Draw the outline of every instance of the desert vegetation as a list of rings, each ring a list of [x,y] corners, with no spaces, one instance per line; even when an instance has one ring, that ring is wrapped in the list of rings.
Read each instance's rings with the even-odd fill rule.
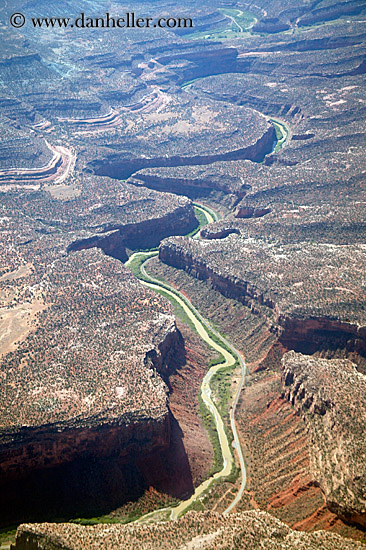
[[[365,376],[358,372],[354,364],[345,360],[311,358],[294,352],[289,352],[282,358],[283,372],[282,379],[284,396],[302,413],[306,423],[309,427],[311,442],[310,449],[312,474],[322,488],[330,508],[347,520],[353,516],[356,523],[365,524],[366,512],[364,459],[365,451],[364,446]]]
[[[50,525],[24,525],[18,532],[15,548],[21,550],[31,544],[37,549],[37,544],[54,545],[55,549],[66,547],[71,549],[98,548],[102,545],[105,549],[122,548],[130,548],[136,544],[143,549],[154,549],[158,545],[166,550],[200,544],[204,548],[242,548],[255,550],[260,543],[263,549],[291,549],[295,545],[300,545],[306,550],[318,549],[323,550],[351,550],[363,547],[360,543],[347,541],[336,535],[319,531],[309,534],[293,531],[282,523],[264,512],[254,511],[228,516],[212,513],[190,513],[176,522],[163,522],[159,524],[118,526],[117,525],[85,527],[68,524]]]
[[[131,477],[125,491],[144,504],[131,488],[142,485],[136,453],[144,449],[151,472],[161,475],[166,463],[159,452],[181,442],[168,406],[175,401],[168,375],[186,380],[191,371],[185,359],[186,349],[174,317],[187,321],[181,308],[143,287],[122,264],[135,251],[160,247],[160,259],[150,263],[152,272],[183,291],[250,362],[250,374],[239,407],[241,441],[247,448],[249,483],[238,510],[261,506],[298,529],[339,526],[339,518],[360,523],[362,497],[353,467],[361,468],[362,397],[354,387],[365,372],[365,223],[364,219],[365,5],[361,0],[312,2],[259,0],[251,6],[193,2],[170,15],[194,18],[194,28],[69,28],[34,29],[30,18],[61,15],[56,0],[43,5],[8,0],[0,14],[0,131],[0,230],[2,249],[0,271],[0,426],[1,486],[8,497],[4,512],[11,508],[11,477],[53,467],[60,456],[65,461],[88,454],[92,447]],[[300,535],[260,512],[225,519],[218,515],[191,514],[174,525],[94,528],[59,527],[63,547],[163,546],[262,547],[347,548],[353,545],[327,534]],[[291,349],[304,354],[301,359],[288,356],[306,394],[335,404],[322,415],[308,407],[292,383],[280,389],[281,356]],[[215,485],[197,507],[223,511],[239,486],[234,471],[232,480]],[[51,526],[21,528],[17,545],[55,544]],[[214,395],[225,416],[236,376],[225,372],[214,380]],[[204,217],[191,199],[214,209],[222,217],[193,237]],[[67,9],[92,16],[100,16],[100,4],[73,0]],[[183,400],[186,405],[198,392],[199,380],[212,357],[209,353],[199,360],[199,374]],[[185,438],[194,448],[200,423],[193,414],[186,422]],[[168,9],[159,1],[152,5],[139,2],[139,10],[156,18]],[[20,30],[10,27],[9,15],[23,11],[27,22]],[[133,519],[146,505],[132,505],[118,516]],[[319,369],[326,388],[324,396],[311,369]],[[189,457],[186,463],[186,492],[192,491]],[[121,13],[120,3],[112,1],[107,9],[114,15]],[[330,424],[341,440],[336,448],[329,431]],[[99,461],[89,479],[106,471]],[[359,411],[347,397],[357,394]],[[311,446],[318,450],[319,465],[311,453]],[[195,483],[208,467],[196,470]],[[132,463],[119,461],[125,451]],[[166,496],[151,498],[159,506]],[[139,270],[139,257],[129,267]],[[213,456],[213,449],[195,459]]]

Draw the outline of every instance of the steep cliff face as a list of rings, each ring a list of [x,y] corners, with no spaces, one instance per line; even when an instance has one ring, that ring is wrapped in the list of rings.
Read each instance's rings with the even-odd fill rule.
[[[154,464],[170,447],[171,419],[168,408],[162,407],[158,410],[151,410],[149,415],[128,413],[117,418],[111,418],[111,411],[105,411],[104,417],[76,418],[67,422],[62,422],[35,427],[26,427],[10,430],[2,430],[0,453],[0,490],[8,498],[0,504],[1,523],[5,525],[25,517],[32,519],[56,516],[60,514],[70,514],[91,513],[113,505],[117,506],[129,499],[135,497],[157,479],[149,476],[149,463]],[[182,337],[174,324],[162,340],[146,353],[145,366],[152,369],[152,377],[168,374],[172,356],[184,353]],[[143,456],[143,465],[139,464]]]
[[[113,230],[100,234],[96,234],[88,238],[75,241],[69,245],[68,252],[97,247],[102,249],[106,254],[122,261],[127,261],[127,257],[126,248],[145,248],[157,246],[162,239],[172,234],[179,235],[185,234],[191,231],[199,224],[195,216],[192,204],[187,202],[184,206],[179,207],[163,216],[145,220],[135,223],[127,223],[119,226],[116,224]]]
[[[343,519],[366,527],[366,471],[364,458],[366,450],[363,428],[366,418],[366,377],[357,371],[354,364],[346,360],[325,360],[289,352],[282,359],[282,378],[283,396],[287,398],[304,419],[310,436],[311,469],[312,473],[325,495],[328,507]]]
[[[275,139],[275,131],[273,126],[269,125],[267,129],[261,137],[252,145],[223,153],[215,154],[207,154],[149,158],[104,159],[90,162],[87,169],[92,169],[96,175],[107,176],[118,179],[125,179],[131,176],[135,172],[144,168],[153,167],[169,167],[193,165],[207,165],[216,162],[244,159],[251,160],[255,162],[261,162],[267,154],[271,152]]]
[[[44,429],[34,430],[32,437],[24,446],[16,448],[16,441],[8,450],[9,468],[2,471],[0,485],[1,493],[7,497],[0,502],[1,525],[9,525],[26,519],[32,521],[50,519],[57,517],[76,517],[102,514],[140,496],[151,485],[159,489],[159,477],[150,475],[150,469],[161,462],[169,450],[170,440],[170,417],[167,410],[163,417],[152,419],[143,419],[127,422],[123,425],[106,424],[92,429],[70,429],[63,432],[54,432]]]
[[[184,347],[184,342],[181,334],[174,323],[174,324],[167,333],[163,341],[162,341],[150,351],[146,355],[144,362],[146,366],[156,370],[161,375],[164,380],[171,374],[171,364],[174,364],[174,358],[177,358],[185,352]]]
[[[235,214],[235,218],[252,218],[252,217],[256,218],[261,217],[267,214],[271,211],[269,208],[263,208],[243,207],[239,207],[236,212]]]
[[[213,287],[221,292],[224,296],[236,299],[245,305],[255,310],[257,305],[264,305],[274,310],[275,304],[272,299],[267,296],[253,285],[245,281],[236,279],[236,277],[219,273],[209,266],[203,261],[195,257],[181,247],[176,247],[169,241],[163,241],[159,248],[159,259],[167,264],[180,269],[184,269],[197,278],[204,280],[209,280]]]
[[[168,409],[163,406],[152,408],[149,415],[138,412],[130,412],[114,417],[112,406],[101,414],[77,416],[69,420],[36,426],[24,426],[16,428],[2,428],[0,435],[1,446],[0,451],[0,483],[2,476],[15,479],[34,469],[51,467],[73,461],[76,457],[106,457],[117,454],[120,458],[135,450],[150,452],[156,448],[162,448],[169,445],[169,428]],[[181,354],[184,350],[184,342],[174,322],[164,333],[163,339],[159,341],[159,335],[156,336],[156,344],[145,354],[144,365],[153,370],[152,376],[167,375],[172,356]]]
[[[185,234],[197,227],[198,222],[195,217],[192,204],[189,202],[186,204],[177,208],[173,212],[159,218],[147,220],[139,224],[125,224],[121,230],[121,235],[127,246],[130,248],[157,246],[161,239],[169,235],[175,234],[180,235]]]
[[[168,168],[153,169],[142,170],[130,177],[127,183],[138,186],[143,186],[148,188],[187,196],[194,199],[204,196],[210,195],[210,193],[219,191],[225,194],[234,194],[240,201],[245,195],[246,189],[242,189],[242,186],[235,181],[233,186],[227,173],[223,176],[220,174],[209,173],[209,168],[207,168],[207,174],[196,174],[192,173],[195,169],[191,167],[185,168],[186,174],[182,173],[184,167],[174,167],[170,174]]]
[[[128,416],[112,421],[105,420],[98,423],[93,419],[76,420],[65,425],[47,425],[36,428],[24,428],[5,435],[7,443],[3,445],[0,452],[1,470],[1,477],[7,481],[15,480],[33,470],[58,466],[72,461],[78,458],[107,458],[113,455],[120,458],[136,452],[148,453],[157,448],[163,448],[169,446],[169,427],[168,410],[156,418],[138,417]]]
[[[233,240],[220,246],[213,243],[211,257],[202,243],[198,246],[175,239],[167,239],[161,243],[159,250],[159,260],[178,269],[183,269],[196,278],[206,281],[225,296],[237,300],[252,310],[252,312],[264,315],[270,331],[276,334],[285,348],[307,353],[314,353],[320,350],[333,351],[341,348],[346,355],[352,354],[363,372],[366,353],[366,329],[364,325],[354,322],[337,319],[335,315],[326,315],[320,306],[317,312],[311,313],[308,304],[311,293],[301,296],[299,291],[294,302],[286,297],[286,291],[281,289],[282,277],[278,264],[274,264],[275,273],[272,277],[280,282],[276,289],[254,271],[263,269],[259,266],[252,265],[246,256],[242,255],[242,264],[236,263],[232,270],[222,268],[223,249],[231,254],[230,247],[238,247],[237,258],[240,258],[240,242],[236,246]],[[215,239],[230,239],[235,230],[223,227],[216,233],[209,228],[202,230],[201,235],[210,242]],[[292,303],[301,303],[303,299],[304,304],[299,312],[293,309]],[[293,285],[295,289],[307,288],[301,280]],[[278,263],[278,256],[274,255],[273,261]],[[262,258],[263,264],[271,260]],[[246,253],[250,252],[249,245]],[[312,300],[316,299],[313,295]]]
[[[97,235],[84,239],[76,240],[69,245],[67,251],[70,252],[78,251],[91,248],[100,248],[106,254],[122,261],[123,262],[127,261],[128,257],[126,250],[126,244],[121,234],[121,230],[115,230],[117,231],[107,232],[101,236]]]
[[[290,25],[286,22],[284,22],[277,18],[272,18],[266,17],[256,23],[253,27],[253,32],[274,34],[277,33],[282,32],[289,29]]]
[[[202,229],[200,233],[201,237],[208,240],[213,239],[223,239],[230,235],[231,234],[240,234],[240,231],[238,229],[230,227],[230,225],[227,227],[223,227],[218,230],[213,230],[209,226]]]
[[[210,48],[199,48],[198,51],[184,52],[161,56],[157,61],[163,65],[169,65],[169,68],[176,71],[181,77],[181,82],[214,74],[233,72],[237,69],[237,62],[238,50],[232,47]]]
[[[352,323],[326,318],[300,319],[290,318],[280,314],[278,321],[283,330],[281,337],[281,342],[286,348],[307,353],[313,353],[319,349],[323,349],[328,345],[330,349],[340,347],[344,348],[349,352],[353,352],[363,357],[366,355],[366,327]]]

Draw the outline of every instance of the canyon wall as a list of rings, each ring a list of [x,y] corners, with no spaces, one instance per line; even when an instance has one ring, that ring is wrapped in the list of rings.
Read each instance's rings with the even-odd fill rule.
[[[281,337],[281,341],[285,348],[308,353],[313,353],[323,347],[323,343],[327,343],[330,348],[345,347],[349,352],[354,352],[364,357],[366,354],[366,327],[358,325],[354,323],[325,318],[303,319],[290,318],[280,314],[278,321],[283,330]]]
[[[252,312],[264,314],[270,331],[276,334],[285,348],[312,354],[319,349],[331,349],[344,348],[348,351],[366,357],[366,327],[350,322],[320,316],[308,318],[305,314],[297,318],[281,310],[273,295],[269,291],[258,288],[255,284],[227,273],[223,273],[211,267],[202,259],[195,256],[182,246],[177,246],[168,239],[161,243],[159,250],[159,259],[163,262],[179,269],[183,269],[193,276],[199,279],[209,281],[212,287],[219,291],[226,297],[235,299],[250,308]],[[224,238],[234,231],[227,230],[215,238]]]
[[[194,245],[190,246],[185,239],[167,239],[160,245],[159,256],[161,261],[175,268],[183,269],[192,276],[205,281],[225,296],[236,300],[250,308],[252,312],[264,317],[269,330],[277,336],[283,350],[295,350],[285,354],[283,359],[282,394],[295,408],[305,421],[310,439],[311,479],[323,491],[328,509],[347,523],[366,527],[366,505],[363,425],[366,408],[366,377],[362,374],[366,347],[366,327],[353,322],[326,316],[313,317],[304,310],[302,315],[296,316],[284,307],[284,303],[276,299],[276,293],[265,290],[246,280],[221,269],[219,264],[211,256],[216,250],[205,251],[205,259],[194,253]],[[346,359],[325,359],[308,355],[315,353],[330,357],[350,357],[357,365]],[[225,226],[222,225],[223,235],[216,238],[225,238]]]
[[[159,251],[159,259],[163,262],[174,267],[185,270],[199,279],[208,280],[213,287],[221,292],[224,296],[235,299],[254,310],[259,305],[264,305],[274,310],[275,304],[272,299],[261,292],[253,285],[243,280],[238,280],[236,277],[220,273],[211,268],[204,262],[185,251],[182,247],[175,247],[170,241],[163,241],[160,246]]]
[[[121,225],[116,224],[113,228],[101,234],[96,234],[89,238],[77,240],[70,244],[68,248],[68,252],[96,247],[101,249],[108,255],[123,261],[128,259],[126,248],[136,249],[153,247],[158,245],[162,239],[173,234],[178,235],[183,235],[190,232],[197,227],[198,223],[191,203],[188,203],[183,206],[178,207],[173,211],[159,218],[143,220],[137,223],[128,223]]]
[[[145,158],[130,158],[120,159],[115,157],[107,158],[90,162],[87,169],[93,170],[96,175],[107,176],[118,179],[124,179],[129,177],[135,172],[144,168],[153,167],[168,167],[192,165],[207,165],[215,162],[246,159],[255,162],[261,162],[267,154],[271,152],[276,138],[274,126],[270,125],[261,137],[253,144],[243,148],[213,155],[171,156],[173,157]]]
[[[365,440],[362,428],[366,414],[366,377],[358,372],[354,364],[347,360],[321,359],[299,354],[292,351],[285,354],[282,360],[282,379],[283,395],[304,419],[310,438],[311,473],[325,495],[328,508],[344,520],[366,527],[366,495]]]
[[[107,409],[102,415],[87,417],[78,416],[69,421],[4,430],[0,434],[1,443],[0,456],[0,492],[7,497],[2,499],[0,505],[1,525],[8,525],[25,518],[31,520],[101,513],[139,496],[150,485],[156,483],[156,476],[149,474],[149,463],[157,465],[170,448],[171,416],[168,407],[149,410],[149,415],[138,412],[125,414],[115,419]],[[184,342],[174,323],[162,340],[146,353],[144,361],[146,368],[152,369],[152,377],[169,374],[172,356],[184,355]]]
[[[130,177],[127,183],[138,186],[142,186],[159,191],[174,193],[187,196],[194,199],[199,197],[208,195],[213,191],[221,191],[226,194],[234,193],[230,185],[225,185],[228,182],[219,177],[209,176],[196,177],[193,175],[185,177],[173,177],[162,172],[158,175],[146,173],[141,171]],[[242,190],[238,191],[234,191],[238,199],[242,199],[245,195],[245,191]]]

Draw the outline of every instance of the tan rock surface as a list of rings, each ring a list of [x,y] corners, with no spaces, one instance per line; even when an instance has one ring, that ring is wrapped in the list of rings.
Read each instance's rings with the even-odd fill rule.
[[[319,483],[325,495],[328,507],[342,517],[365,526],[366,522],[366,475],[365,462],[366,450],[364,429],[366,418],[366,376],[358,372],[354,364],[347,360],[327,360],[289,352],[282,359],[283,369],[283,393],[302,415],[308,428],[311,440],[310,450],[311,460],[311,470],[315,480]]]
[[[15,550],[96,550],[102,548],[106,550],[128,550],[135,548],[141,550],[189,550],[194,549],[211,550],[292,550],[297,547],[303,550],[354,550],[364,548],[361,543],[346,540],[337,535],[321,531],[310,534],[294,531],[265,512],[252,511],[224,516],[214,513],[199,513],[191,512],[177,521],[145,525],[102,525],[85,527],[69,524],[24,524],[18,530]]]

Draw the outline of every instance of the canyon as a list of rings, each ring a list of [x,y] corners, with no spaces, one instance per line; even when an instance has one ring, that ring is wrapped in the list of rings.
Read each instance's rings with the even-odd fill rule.
[[[2,524],[6,525],[25,517],[78,515],[81,509],[93,514],[139,497],[151,485],[164,490],[165,477],[151,474],[162,470],[147,466],[176,460],[172,447],[171,425],[176,423],[168,407],[168,391],[169,375],[184,364],[185,347],[168,303],[142,287],[119,260],[127,257],[126,248],[144,243],[157,244],[164,234],[189,230],[198,225],[190,201],[183,198],[169,202],[150,191],[134,194],[136,208],[130,200],[130,187],[116,184],[114,200],[108,188],[93,180],[88,187],[92,193],[75,197],[68,202],[56,199],[46,192],[30,194],[8,193],[2,204],[3,220],[3,241],[7,243],[5,259],[8,263],[0,277],[2,316],[13,320],[14,336],[7,348],[3,347],[1,361],[2,383],[0,473],[1,492],[8,497],[1,501]],[[177,470],[177,478],[186,461],[185,454],[179,447],[180,435],[174,428],[175,448],[182,455]],[[171,489],[181,495],[192,485],[188,483]],[[140,209],[145,204],[155,207],[153,212]],[[145,230],[150,233],[150,240],[142,241]],[[34,316],[28,319],[28,312],[37,307]],[[19,332],[19,314],[24,326]],[[6,337],[8,326],[5,320],[3,328]]]
[[[268,319],[267,323],[271,331],[278,334],[282,343],[291,350],[303,346],[315,350],[319,348],[319,340],[322,336],[332,346],[346,345],[350,351],[356,351],[361,355],[360,362],[365,353],[365,340],[366,330],[363,317],[354,312],[353,324],[349,318],[347,322],[331,317],[331,312],[327,311],[328,316],[322,315],[321,306],[317,317],[311,310],[307,312],[306,307],[297,311],[287,310],[289,289],[291,284],[298,288],[298,292],[306,292],[303,301],[307,304],[306,295],[307,289],[302,290],[302,286],[294,275],[298,273],[290,263],[288,270],[292,274],[291,281],[286,281],[283,296],[279,284],[274,292],[264,286],[264,277],[260,280],[262,287],[257,286],[255,277],[247,280],[237,272],[233,272],[227,269],[229,257],[225,255],[225,268],[220,262],[220,255],[234,248],[239,251],[242,246],[248,256],[240,266],[241,273],[245,272],[246,262],[251,265],[248,259],[251,243],[245,240],[239,242],[236,230],[226,229],[224,233],[219,236],[219,241],[213,239],[214,246],[209,247],[202,241],[203,245],[190,242],[189,247],[185,247],[186,240],[177,238],[164,240],[159,249],[159,257],[161,261],[176,268],[184,269],[192,275],[206,281],[225,296],[239,301],[256,313],[264,306]],[[270,258],[262,257],[260,261],[264,261],[266,265],[274,265]],[[321,278],[325,276],[320,262],[317,269]],[[281,256],[285,259],[284,248],[280,247]],[[215,259],[211,262],[205,258],[214,258],[215,254]],[[321,262],[330,260],[326,259],[318,258]],[[258,249],[254,248],[253,258]],[[261,251],[262,256],[265,249],[262,246]],[[200,257],[200,249],[204,252]],[[352,316],[349,309],[347,315]],[[231,234],[234,238],[229,241]],[[284,271],[281,265],[280,272]],[[271,254],[275,251],[272,247]],[[307,267],[303,266],[304,272]],[[271,278],[271,274],[266,277]]]
[[[108,162],[108,157],[103,163],[99,162],[95,162],[91,164],[92,169],[97,175],[113,177],[120,179],[125,179],[141,169],[148,167],[172,167],[190,165],[206,165],[214,162],[225,161],[248,159],[254,162],[261,162],[264,158],[266,154],[272,150],[275,137],[274,129],[270,126],[259,140],[254,144],[244,148],[230,151],[226,153],[221,153],[214,155],[196,155],[187,157],[181,156],[166,158],[162,157],[153,159],[129,159],[125,161],[118,161]],[[102,163],[102,167],[97,165]]]
[[[358,0],[340,3],[333,0],[289,3],[285,0],[200,5],[195,1],[175,9],[179,16],[194,17],[194,28],[109,29],[31,28],[32,17],[61,15],[55,0],[37,5],[9,0],[0,12],[1,53],[0,232],[3,251],[0,268],[0,479],[2,527],[25,521],[11,541],[18,549],[118,547],[242,548],[361,548],[365,530],[364,407],[363,385],[366,372],[364,169],[365,6]],[[229,434],[232,415],[238,431],[233,457],[241,447],[245,456],[247,480],[243,491],[238,460],[228,477],[210,485],[192,504],[192,511],[176,521],[166,522],[172,509],[221,468],[215,423],[197,399],[206,372],[219,358],[194,332],[177,301],[169,300],[164,285],[187,300],[235,348],[247,366],[243,390],[238,365],[213,377],[210,393]],[[158,257],[147,262],[145,275],[160,278],[160,294],[142,285],[137,251],[159,248]],[[138,9],[159,18],[169,7],[160,0],[153,5],[141,4]],[[20,30],[9,27],[10,13],[24,11],[26,23]],[[105,525],[44,524],[57,519]],[[86,12],[85,2],[72,0],[67,9]],[[100,4],[87,3],[91,15],[100,16]],[[109,525],[140,519],[154,524]],[[117,14],[121,7],[114,1],[107,9]]]

